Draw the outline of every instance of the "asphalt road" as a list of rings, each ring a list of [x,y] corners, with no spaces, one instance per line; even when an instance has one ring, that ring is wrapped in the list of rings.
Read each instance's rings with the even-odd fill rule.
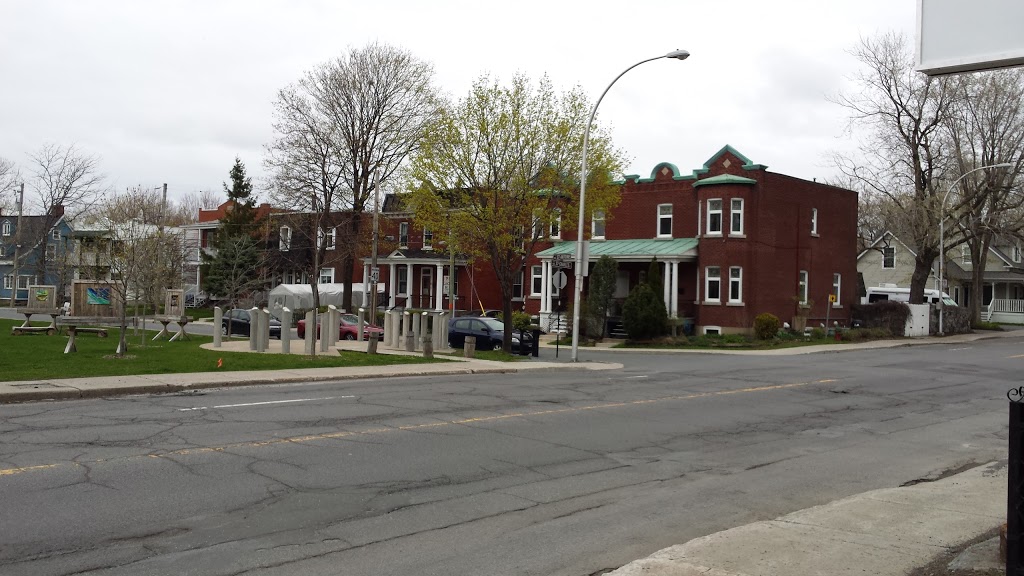
[[[800,356],[614,355],[628,366],[620,371],[398,379],[214,390],[195,395],[147,396],[0,406],[0,574],[399,575],[590,575],[699,536],[865,491],[936,477],[945,470],[1006,457],[1006,390],[1019,385],[1023,341],[1014,337],[955,346],[941,345]]]

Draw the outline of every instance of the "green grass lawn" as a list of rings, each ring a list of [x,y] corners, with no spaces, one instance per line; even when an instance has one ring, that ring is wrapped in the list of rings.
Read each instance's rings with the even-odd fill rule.
[[[444,359],[425,359],[419,356],[373,355],[357,352],[343,352],[339,355],[319,355],[312,358],[300,355],[264,354],[201,349],[199,345],[213,341],[211,337],[191,335],[189,340],[170,342],[166,340],[150,341],[156,332],[150,331],[136,335],[129,329],[128,352],[125,358],[116,358],[114,354],[118,343],[119,329],[109,329],[109,338],[100,338],[94,334],[80,334],[76,337],[77,353],[64,354],[67,335],[49,336],[38,334],[11,336],[11,327],[22,321],[0,320],[0,381],[31,380],[120,375],[311,368],[411,364],[449,361]],[[218,360],[222,360],[222,368],[217,367]]]

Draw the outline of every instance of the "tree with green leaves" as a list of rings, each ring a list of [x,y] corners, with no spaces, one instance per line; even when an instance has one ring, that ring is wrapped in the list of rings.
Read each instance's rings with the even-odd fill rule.
[[[607,319],[616,287],[618,265],[612,257],[604,255],[597,262],[594,268],[590,273],[586,302],[586,309],[599,329],[598,337],[604,338],[607,326]]]
[[[232,184],[224,183],[224,190],[231,202],[220,222],[211,244],[213,252],[202,252],[202,275],[203,289],[219,297],[227,299],[232,307],[237,306],[240,298],[263,286],[264,282],[262,273],[265,253],[257,237],[260,224],[257,220],[251,178],[247,176],[244,164],[237,156],[229,175]]]
[[[503,315],[511,318],[513,289],[538,241],[546,241],[556,222],[563,238],[575,228],[565,217],[576,213],[584,133],[591,106],[580,88],[557,94],[546,76],[536,83],[518,74],[506,86],[486,76],[479,78],[465,97],[443,109],[410,160],[408,205],[420,225],[433,230],[448,230],[456,246],[467,256],[488,259],[501,289]],[[592,129],[588,150],[587,213],[600,209],[608,211],[618,203],[619,187],[611,182],[624,164],[622,153],[613,147],[607,131],[597,124]],[[505,331],[504,351],[511,351],[511,331]]]

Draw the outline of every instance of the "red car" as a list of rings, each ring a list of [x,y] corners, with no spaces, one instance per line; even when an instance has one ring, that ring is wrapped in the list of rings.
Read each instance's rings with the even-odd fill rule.
[[[358,317],[352,314],[343,314],[340,316],[339,339],[346,340],[356,340],[358,337]],[[379,327],[369,325],[367,322],[363,323],[364,340],[371,336],[375,337],[379,340],[383,339],[383,329]],[[300,339],[305,337],[305,320],[299,320],[297,323],[297,334]],[[319,338],[320,333],[318,323],[317,330],[317,335]]]

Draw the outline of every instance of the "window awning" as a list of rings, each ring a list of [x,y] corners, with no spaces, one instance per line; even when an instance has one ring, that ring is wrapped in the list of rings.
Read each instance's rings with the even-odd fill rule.
[[[620,262],[648,262],[655,257],[661,260],[668,260],[687,261],[697,259],[698,238],[681,238],[679,239],[639,239],[594,241],[590,242],[590,260],[595,260],[606,255],[611,257]],[[576,243],[566,241],[537,253],[537,257],[543,260],[549,260],[558,255],[564,255],[575,256]]]

